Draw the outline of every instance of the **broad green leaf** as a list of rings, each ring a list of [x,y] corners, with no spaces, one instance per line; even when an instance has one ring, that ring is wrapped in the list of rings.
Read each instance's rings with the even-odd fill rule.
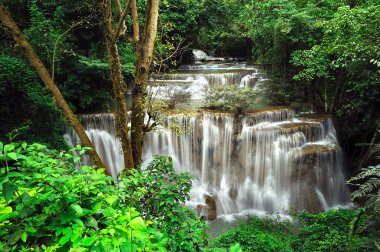
[[[38,231],[33,227],[27,227],[25,230],[29,233],[35,233]]]
[[[242,252],[242,249],[239,243],[236,244],[230,247],[230,252]]]
[[[146,225],[144,221],[141,217],[137,217],[131,220],[133,221],[130,222],[130,226],[132,229],[139,230],[146,230]]]
[[[6,155],[12,159],[17,161],[18,160],[17,157],[17,153],[12,152],[10,153],[9,153]]]
[[[9,214],[1,214],[0,212],[0,223],[16,216],[18,216],[18,213],[17,212],[13,212]]]
[[[78,218],[73,219],[74,222],[82,227],[84,227],[84,224],[82,220]]]
[[[128,230],[125,228],[120,226],[116,226],[115,229],[117,232],[123,236],[127,236],[127,238],[130,234],[130,229]]]
[[[0,214],[7,214],[12,213],[13,210],[12,207],[7,206],[7,207],[0,208]]]
[[[110,232],[111,236],[114,236],[115,232],[115,229],[111,228],[110,230],[109,228],[109,234]]]
[[[5,183],[7,184],[3,185],[3,189],[2,192],[6,201],[9,201],[12,197],[16,190],[16,188],[13,184],[9,183]]]
[[[69,240],[69,238],[65,236],[63,237],[59,240],[59,244],[62,245],[66,244]]]
[[[75,211],[78,215],[81,215],[83,213],[83,209],[77,204],[72,204],[70,207],[71,209]]]
[[[21,236],[21,240],[24,242],[26,242],[28,236],[27,232],[23,232]]]
[[[66,234],[64,235],[72,233],[72,231],[73,231],[71,227],[70,226],[63,229],[63,234]]]
[[[149,233],[142,230],[134,230],[133,232],[133,236],[139,240],[147,240],[149,237]]]
[[[8,144],[4,146],[4,153],[6,154],[15,149],[15,145],[9,144]]]
[[[94,218],[95,217],[89,216],[85,222],[85,225],[89,227],[93,227],[94,229],[98,229],[98,223],[96,219]]]
[[[109,208],[107,208],[103,211],[103,215],[106,217],[113,217],[118,214],[117,213],[113,208],[107,207]]]
[[[93,236],[85,238],[83,240],[83,246],[91,246],[94,242],[96,240],[96,236]]]
[[[101,208],[102,207],[102,203],[101,202],[97,203],[92,209],[94,214],[95,213],[98,212]]]
[[[113,205],[113,203],[117,201],[119,198],[117,195],[112,195],[112,196],[107,198],[106,200],[108,204]]]

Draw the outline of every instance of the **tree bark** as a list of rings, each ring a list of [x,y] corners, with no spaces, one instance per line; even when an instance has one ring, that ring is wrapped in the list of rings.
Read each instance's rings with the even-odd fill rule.
[[[82,143],[84,145],[92,149],[89,153],[91,159],[95,165],[99,168],[104,168],[105,166],[101,160],[80,122],[68,105],[54,82],[50,74],[45,67],[31,46],[21,32],[9,13],[5,8],[3,4],[0,4],[0,20],[10,32],[12,36],[16,43],[22,47],[25,51],[27,57],[31,64],[35,69],[47,88],[52,94],[58,107],[62,110],[66,119],[70,122]],[[106,170],[105,172],[109,174]]]
[[[118,27],[115,31],[113,24],[112,9],[111,0],[103,0],[101,4],[101,11],[103,22],[103,29],[106,41],[107,52],[110,65],[110,70],[112,81],[114,95],[115,109],[115,119],[117,134],[121,141],[125,165],[126,169],[133,169],[134,165],[131,148],[131,141],[129,135],[128,120],[128,111],[125,98],[127,88],[126,87],[122,74],[120,58],[117,45]]]
[[[143,140],[146,129],[144,122],[145,112],[145,100],[147,93],[147,85],[149,74],[149,72],[153,57],[154,46],[157,30],[158,13],[159,5],[159,0],[148,0],[146,9],[144,31],[143,29],[142,37],[139,32],[136,0],[132,0],[131,3],[134,35],[136,62],[135,80],[134,81],[132,91],[132,106],[131,127],[132,149],[133,159],[136,166],[141,165],[142,156]]]

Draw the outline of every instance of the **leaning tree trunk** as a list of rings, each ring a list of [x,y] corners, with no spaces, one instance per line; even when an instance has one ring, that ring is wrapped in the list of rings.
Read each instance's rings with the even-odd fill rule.
[[[35,69],[46,86],[49,91],[51,92],[54,97],[55,101],[58,106],[62,111],[67,119],[73,127],[78,136],[82,143],[84,145],[92,149],[89,153],[91,159],[96,166],[100,168],[104,168],[105,167],[99,156],[94,148],[83,127],[78,119],[68,105],[54,82],[51,77],[51,76],[31,46],[21,32],[9,13],[5,8],[3,4],[0,4],[0,20],[10,32],[12,36],[16,43],[20,45],[25,51],[27,57],[31,64]],[[106,171],[107,175],[109,173]]]
[[[147,93],[147,85],[150,67],[153,57],[154,46],[157,30],[158,13],[159,5],[159,0],[148,0],[145,16],[145,23],[142,35],[139,34],[137,12],[136,0],[132,0],[131,4],[133,23],[135,50],[137,60],[136,65],[135,79],[132,90],[132,105],[131,128],[132,149],[133,159],[136,166],[141,164],[143,144],[143,139],[147,128],[144,123],[145,111],[145,100]]]
[[[125,98],[126,92],[126,86],[122,74],[120,58],[118,50],[117,43],[119,28],[114,29],[113,22],[111,0],[103,0],[101,4],[101,10],[103,22],[103,31],[105,35],[108,58],[109,58],[110,68],[114,95],[115,109],[115,117],[117,134],[121,141],[125,165],[126,169],[133,169],[134,165],[131,148],[131,143],[129,135],[128,122],[128,112]]]

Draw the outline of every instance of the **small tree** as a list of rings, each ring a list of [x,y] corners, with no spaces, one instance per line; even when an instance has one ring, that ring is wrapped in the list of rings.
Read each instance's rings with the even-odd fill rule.
[[[115,24],[113,12],[113,1],[109,0],[102,0],[100,6],[103,23],[103,31],[105,36],[107,48],[107,52],[110,64],[110,69],[114,93],[117,132],[121,140],[124,156],[125,164],[127,168],[131,168],[138,167],[141,163],[144,132],[151,130],[152,126],[144,123],[146,105],[145,101],[147,94],[147,86],[150,68],[152,61],[157,28],[159,0],[148,0],[146,4],[144,28],[142,30],[140,26],[138,8],[136,0],[128,0],[125,5],[123,11],[121,1],[117,0],[116,3],[119,14]],[[136,58],[135,77],[131,88],[132,92],[132,100],[131,131],[127,126],[129,121],[125,99],[126,87],[122,76],[120,58],[117,45],[118,39],[125,37],[133,44]],[[129,37],[126,31],[125,19],[130,9],[132,21],[132,27],[133,35]]]
[[[230,86],[208,87],[204,89],[205,96],[204,107],[211,109],[216,109],[234,113],[241,114],[245,112],[249,107],[258,102],[259,98],[258,95],[260,91],[250,88],[239,88],[238,86],[228,85]]]
[[[189,103],[191,99],[191,92],[183,90],[175,90],[177,91],[167,93],[164,98],[165,98],[165,102],[168,108],[170,109],[174,109],[178,104],[183,103],[189,104]]]

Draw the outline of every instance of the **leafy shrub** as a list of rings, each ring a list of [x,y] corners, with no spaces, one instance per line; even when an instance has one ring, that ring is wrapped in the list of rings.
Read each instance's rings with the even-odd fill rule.
[[[251,88],[240,88],[237,86],[231,85],[227,85],[229,86],[209,87],[204,89],[205,96],[204,107],[212,109],[217,109],[238,114],[243,112],[258,101],[258,91]]]
[[[192,210],[183,207],[184,202],[189,199],[189,194],[192,184],[191,175],[187,173],[177,174],[174,169],[172,159],[169,157],[157,157],[149,164],[145,170],[131,170],[128,175],[122,174],[121,179],[117,185],[124,198],[129,198],[134,200],[128,203],[135,207],[144,216],[148,217],[153,220],[159,230],[168,234],[167,250],[171,251],[199,251],[205,244],[207,240],[206,235],[204,231],[205,223],[198,218]]]
[[[217,238],[213,244],[213,247],[218,248],[228,248],[234,244],[239,243],[244,251],[293,251],[291,243],[294,238],[291,222],[285,221],[281,221],[278,219],[268,218],[261,219],[258,217],[250,217],[247,221],[239,225],[236,229],[228,231]]]
[[[80,173],[73,168],[75,162],[80,162],[80,157],[76,156],[76,151],[83,155],[87,149],[79,146],[67,152],[59,152],[46,149],[44,145],[36,144],[16,143],[4,145],[0,142],[0,250],[5,251],[68,251],[73,248],[73,251],[116,251],[122,248],[132,251],[165,251],[164,246],[167,240],[165,235],[154,229],[151,221],[144,221],[135,208],[129,207],[124,194],[117,191],[112,177],[105,176],[102,169],[96,170],[92,167],[82,166]]]
[[[297,238],[297,240],[294,244],[294,247],[299,251],[373,251],[370,248],[369,239],[365,237],[361,237],[357,234],[355,234],[352,225],[356,220],[357,216],[360,214],[360,210],[356,211],[345,209],[340,209],[336,210],[332,210],[322,213],[316,214],[312,214],[304,212],[299,212],[298,219],[301,224]]]
[[[167,93],[165,96],[165,103],[166,103],[168,108],[173,109],[179,104],[182,103],[189,103],[191,98],[191,92],[182,90],[178,90],[176,91]]]
[[[368,234],[355,231],[355,224],[361,225],[362,221],[358,223],[358,219],[362,213],[361,208],[355,211],[342,209],[316,214],[301,212],[296,216],[294,221],[275,219],[267,217],[263,219],[256,217],[251,217],[246,221],[240,224],[237,228],[224,233],[215,240],[210,251],[216,251],[220,248],[228,249],[233,244],[239,243],[244,251],[345,251],[375,251],[376,249],[371,241],[372,237]]]

